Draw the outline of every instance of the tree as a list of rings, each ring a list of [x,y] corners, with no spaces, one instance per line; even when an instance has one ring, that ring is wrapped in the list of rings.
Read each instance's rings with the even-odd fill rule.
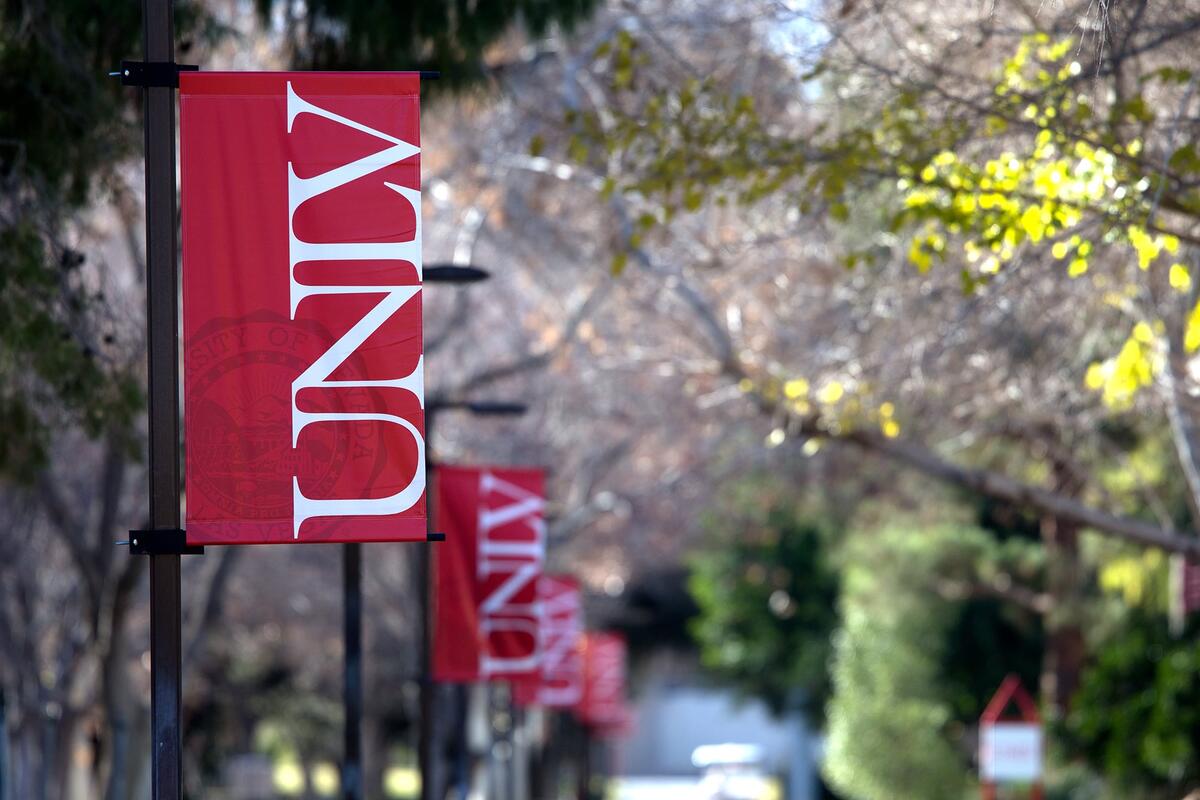
[[[962,511],[931,498],[919,514],[905,514],[886,504],[860,513],[845,537],[839,556],[843,589],[839,600],[840,620],[831,667],[834,690],[828,711],[829,751],[825,767],[832,784],[848,797],[868,799],[891,797],[960,797],[971,782],[978,718],[1005,675],[1014,672],[1027,681],[1037,678],[1042,652],[1042,600],[1028,588],[1044,567],[1035,538],[1011,523],[982,517],[992,528],[976,527]]]
[[[945,733],[954,718],[938,684],[938,663],[947,645],[944,637],[950,622],[945,604],[925,587],[938,568],[935,562],[944,550],[956,548],[963,536],[962,529],[925,530],[919,538],[906,529],[881,530],[859,541],[859,555],[847,572],[842,606],[843,624],[836,637],[833,671],[834,696],[830,704],[826,774],[834,788],[849,797],[873,800],[885,798],[947,800],[964,796],[968,783],[966,759]]]
[[[829,38],[811,70],[793,72],[816,96],[831,95],[833,107],[821,115],[761,110],[755,94],[712,79],[661,80],[647,49],[627,30],[597,52],[599,69],[615,94],[608,108],[572,114],[573,156],[601,173],[604,193],[619,193],[640,209],[616,264],[644,255],[643,244],[682,214],[705,212],[709,207],[762,206],[772,197],[818,218],[842,250],[845,265],[878,269],[897,256],[915,266],[919,284],[936,262],[955,261],[957,279],[968,297],[997,298],[1013,293],[1015,280],[1067,288],[1093,306],[1152,309],[1110,359],[1094,360],[1085,379],[1112,406],[1127,406],[1140,386],[1170,380],[1183,392],[1187,354],[1188,268],[1170,257],[1188,237],[1187,147],[1176,143],[1179,116],[1186,112],[1190,74],[1164,65],[1195,28],[1184,8],[1159,21],[1143,2],[1127,13],[1119,47],[1084,51],[1082,42],[1051,33],[1087,12],[1072,5],[1057,17],[1029,18],[1030,35],[1007,57],[991,38],[989,15],[953,26],[925,7],[919,12],[883,4],[833,17],[798,11],[783,16],[797,25],[821,26]],[[1056,519],[1172,550],[1194,550],[1199,540],[1174,535],[1173,529],[1113,515],[1082,503],[1077,493],[960,466],[903,437],[896,405],[870,376],[812,376],[759,368],[738,358],[722,357],[723,368],[767,413],[788,419],[781,429],[795,435],[843,441],[984,494],[1040,510]],[[1161,396],[1178,429],[1176,444],[1185,473],[1190,474],[1190,412],[1169,394]],[[949,68],[968,45],[960,32],[976,25],[1000,75],[994,80],[977,48],[966,71]],[[863,49],[864,41],[895,39],[888,56],[875,57]],[[1046,264],[1054,282],[1006,274]],[[1100,88],[1110,82],[1129,82],[1108,105]],[[917,48],[946,48],[936,60],[916,53]],[[1148,99],[1180,113],[1156,116]],[[1072,276],[1092,275],[1090,286],[1070,286]],[[1163,357],[1171,352],[1178,363],[1172,380]],[[789,70],[787,59],[776,59],[774,69]],[[723,355],[732,354],[728,343],[717,342]]]
[[[96,16],[95,3],[64,0],[50,5],[19,2],[5,5],[0,37],[0,168],[3,183],[0,210],[0,478],[29,480],[45,465],[52,431],[65,425],[82,428],[95,437],[107,432],[127,437],[141,399],[136,369],[125,359],[127,332],[106,313],[94,274],[84,267],[92,254],[81,248],[72,223],[98,194],[114,191],[117,165],[132,152],[136,139],[120,85],[105,74],[136,49],[140,31],[140,10],[133,6],[104,11],[104,25],[79,25],[79,20]]]
[[[532,137],[530,166],[597,191],[613,213],[615,272],[663,282],[714,373],[739,386],[753,407],[776,426],[769,441],[835,442],[892,460],[937,479],[1037,513],[1051,557],[1050,592],[1057,607],[1043,686],[1061,710],[1074,690],[1083,656],[1081,625],[1070,610],[1078,604],[1080,535],[1089,530],[1176,552],[1196,552],[1200,539],[1177,531],[1196,527],[1195,516],[1150,515],[1158,500],[1129,516],[1096,482],[1094,467],[1125,458],[1118,429],[1166,424],[1196,509],[1188,361],[1189,267],[1171,255],[1188,241],[1186,149],[1175,141],[1190,98],[1189,77],[1173,66],[1195,31],[1190,6],[1166,14],[1137,2],[1099,19],[1081,2],[1042,16],[1012,2],[1014,28],[997,31],[990,8],[975,17],[948,16],[934,5],[846,3],[839,9],[762,2],[732,10],[697,1],[687,6],[692,27],[655,15],[657,6],[622,6],[602,42],[570,64],[565,121]],[[723,61],[719,31],[741,31],[758,48]],[[765,288],[739,261],[773,265],[778,292]],[[803,233],[830,255],[814,258],[788,242]],[[805,350],[795,330],[812,330],[816,319],[826,337]],[[1089,20],[1076,42],[1065,41],[1079,19]],[[1176,113],[1153,116],[1159,103]],[[1138,494],[1166,488],[1139,484]],[[839,281],[838,264],[854,270]]]
[[[1200,664],[1194,624],[1180,636],[1171,634],[1161,614],[1134,606],[1100,646],[1094,663],[1084,673],[1078,700],[1063,729],[1066,754],[1082,757],[1110,782],[1107,796],[1154,800],[1185,796],[1200,786],[1200,776],[1195,767],[1200,738],[1200,721],[1194,712],[1200,687]]]
[[[735,508],[713,509],[708,525],[715,541],[693,560],[689,587],[700,608],[691,632],[701,647],[701,664],[715,676],[764,701],[776,713],[800,707],[819,727],[829,692],[828,664],[831,653],[830,639],[836,624],[839,576],[830,563],[830,551],[841,529],[812,519],[782,492],[764,493],[756,480],[742,485],[742,497],[729,504]]]
[[[442,78],[456,86],[478,81],[504,66],[486,62],[485,53],[504,39],[518,23],[537,41],[558,25],[569,28],[588,18],[597,4],[595,0],[523,0],[507,3],[464,4],[435,0],[408,3],[397,7],[366,0],[320,0],[307,6],[304,13],[297,15],[290,4],[258,0],[258,5],[265,19],[278,10],[285,17],[293,64],[312,69],[426,69],[439,71]]]

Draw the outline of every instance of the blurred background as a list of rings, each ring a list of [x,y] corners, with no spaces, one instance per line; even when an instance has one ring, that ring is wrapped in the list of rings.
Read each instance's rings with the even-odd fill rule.
[[[518,730],[537,790],[485,778],[470,797],[953,800],[980,794],[980,715],[1008,674],[1034,695],[1045,729],[1045,786],[999,785],[991,797],[1182,799],[1200,789],[1200,575],[1187,556],[1200,553],[1200,315],[1196,292],[1200,229],[1200,2],[1151,0],[413,0],[179,0],[176,60],[212,69],[436,69],[442,79],[423,88],[424,261],[482,266],[491,280],[424,292],[429,401],[506,400],[528,405],[522,417],[446,412],[428,446],[437,460],[548,466],[549,569],[580,576],[590,625],[626,634],[633,725],[598,750],[583,788],[546,720],[531,714]],[[146,565],[115,543],[146,522],[144,258],[140,96],[106,74],[141,51],[141,7],[90,0],[7,0],[0,8],[0,792],[1,800],[128,800],[149,797],[149,669]],[[338,797],[341,748],[341,594],[338,550],[318,546],[216,549],[184,560],[184,786],[189,798]],[[419,657],[411,546],[369,545],[365,563],[366,797],[415,798]],[[480,760],[513,758],[486,743],[512,719],[483,715]]]

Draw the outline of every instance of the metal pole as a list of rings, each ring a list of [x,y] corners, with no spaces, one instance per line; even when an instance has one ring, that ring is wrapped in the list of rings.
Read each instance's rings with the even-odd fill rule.
[[[363,800],[362,739],[363,684],[362,677],[362,603],[361,580],[361,545],[357,543],[343,544],[344,632],[344,708],[345,712],[344,731],[344,759],[341,783],[343,800]]]
[[[433,649],[432,635],[433,625],[433,545],[428,541],[416,545],[414,585],[418,594],[418,619],[420,646],[420,656],[418,748],[418,763],[420,778],[420,800],[440,800],[446,771],[436,759],[442,757],[438,750],[438,728],[436,722],[437,700],[437,687],[432,671]],[[427,533],[436,533],[436,466],[434,456],[434,423],[439,411],[450,409],[461,409],[477,415],[518,415],[524,413],[525,407],[518,403],[458,403],[430,403],[425,411]],[[459,730],[454,735],[465,738],[463,731]]]
[[[435,728],[434,723],[434,698],[435,686],[432,673],[432,546],[428,541],[417,545],[416,586],[419,596],[419,615],[420,657],[418,757],[420,776],[420,800],[433,800],[435,794],[433,761]],[[432,405],[426,409],[425,422],[426,464],[427,530],[434,533],[435,523],[434,515],[436,499],[433,489],[434,471],[432,450],[434,421],[438,409]]]
[[[578,751],[577,756],[578,760],[576,776],[577,782],[577,800],[590,800],[591,796],[592,745],[590,735],[586,726],[577,722],[575,726],[576,730]]]
[[[7,800],[8,796],[7,786],[9,782],[8,776],[9,772],[8,763],[8,727],[6,701],[4,690],[0,685],[0,800]]]
[[[176,235],[175,96],[173,87],[153,86],[144,89],[145,173],[149,420],[149,506],[151,530],[177,530],[180,526],[180,480],[178,398],[178,292]],[[152,767],[151,772],[152,796],[155,800],[179,800],[181,793],[181,636],[180,555],[150,555]],[[173,0],[143,0],[145,59],[150,62],[173,62]]]
[[[420,767],[420,800],[431,800],[434,796],[434,774],[433,763],[435,727],[434,722],[434,699],[435,685],[432,677],[431,660],[431,625],[429,618],[431,611],[430,595],[431,585],[431,545],[427,542],[418,544],[419,576],[418,587],[421,596],[420,621],[421,646],[420,713],[418,752]]]
[[[528,796],[529,760],[530,750],[528,741],[527,718],[525,710],[517,706],[514,700],[513,691],[510,687],[508,703],[511,727],[510,739],[511,747],[511,755],[509,772],[510,796],[513,800],[527,800]]]

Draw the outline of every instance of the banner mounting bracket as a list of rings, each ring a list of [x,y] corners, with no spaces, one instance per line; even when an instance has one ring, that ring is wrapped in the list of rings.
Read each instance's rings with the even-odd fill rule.
[[[156,530],[131,530],[128,542],[131,555],[202,555],[205,547],[198,545],[188,545],[184,529],[158,529]]]
[[[172,62],[122,60],[120,71],[110,74],[121,78],[122,84],[126,86],[179,88],[179,72],[200,70],[198,65],[180,64]]]

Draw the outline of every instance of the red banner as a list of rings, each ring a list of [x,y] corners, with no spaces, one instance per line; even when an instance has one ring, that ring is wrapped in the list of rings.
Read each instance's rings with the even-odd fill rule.
[[[262,73],[183,73],[180,85],[187,540],[196,544],[408,540],[426,537],[421,287],[419,78],[416,74]]]
[[[627,649],[625,640],[621,635],[612,633],[589,632],[584,635],[583,644],[584,677],[583,692],[577,711],[580,721],[603,734],[617,734],[625,732],[631,724],[631,713],[626,702],[626,669]]]
[[[1182,596],[1182,606],[1184,614],[1191,614],[1200,608],[1200,566],[1190,558],[1185,558],[1182,563],[1182,575],[1179,583]]]
[[[541,664],[540,605],[538,586],[545,557],[544,482],[542,470],[483,467],[438,467],[435,474],[437,526],[445,532],[446,540],[435,546],[435,573],[434,678],[439,681],[524,680],[536,677]]]
[[[582,595],[578,583],[573,577],[544,575],[538,582],[538,593],[541,604],[541,622],[542,660],[541,669],[536,678],[514,683],[514,701],[521,705],[540,705],[553,708],[576,708],[582,699],[583,681],[583,653],[582,649],[583,623]]]

